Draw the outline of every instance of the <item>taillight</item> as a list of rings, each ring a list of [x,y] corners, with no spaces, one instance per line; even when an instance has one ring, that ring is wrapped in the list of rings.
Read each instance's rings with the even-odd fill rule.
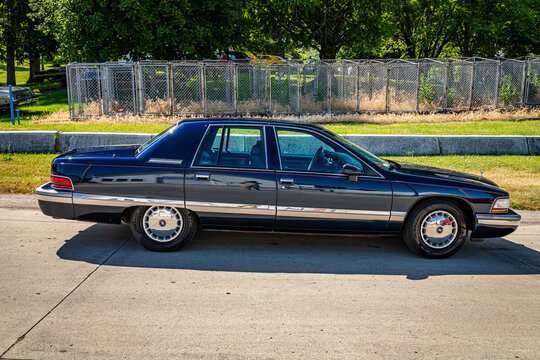
[[[66,177],[62,177],[51,175],[52,188],[56,188],[73,190],[73,186],[71,181],[70,179]]]

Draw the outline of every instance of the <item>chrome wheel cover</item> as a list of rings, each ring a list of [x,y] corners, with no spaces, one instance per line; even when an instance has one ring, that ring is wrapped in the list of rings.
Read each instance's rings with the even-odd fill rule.
[[[454,217],[448,211],[437,210],[427,215],[423,220],[421,226],[421,239],[424,244],[433,249],[442,249],[451,245],[457,237],[458,225]]]
[[[183,221],[180,213],[175,207],[159,206],[151,206],[144,214],[142,223],[145,234],[153,240],[160,242],[168,242],[173,240],[181,233],[183,226]]]

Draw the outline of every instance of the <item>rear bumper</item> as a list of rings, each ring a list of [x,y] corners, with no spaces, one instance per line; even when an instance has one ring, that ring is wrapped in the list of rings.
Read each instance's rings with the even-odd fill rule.
[[[74,219],[74,215],[72,191],[68,190],[53,189],[51,181],[37,188],[36,190],[38,201],[41,211],[46,215],[59,218]]]
[[[480,238],[501,237],[509,234],[515,231],[517,228],[521,219],[520,215],[511,210],[504,214],[476,214],[476,227],[472,235],[473,238]]]

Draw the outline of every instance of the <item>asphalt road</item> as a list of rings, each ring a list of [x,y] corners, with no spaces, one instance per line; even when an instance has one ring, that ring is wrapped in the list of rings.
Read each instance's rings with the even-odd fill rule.
[[[517,232],[505,238],[467,244],[459,254],[447,260],[432,260],[417,258],[408,252],[397,237],[344,237],[215,232],[204,232],[183,251],[175,253],[150,253],[133,241],[126,226],[93,224],[51,219],[42,215],[31,198],[0,197],[0,352],[3,358],[30,359],[136,358],[229,359],[432,359],[436,358],[507,359],[539,359],[540,353],[540,213],[525,212],[523,223]]]

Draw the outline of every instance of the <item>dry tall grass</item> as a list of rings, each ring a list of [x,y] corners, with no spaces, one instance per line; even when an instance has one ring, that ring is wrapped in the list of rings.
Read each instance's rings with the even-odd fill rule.
[[[327,114],[303,115],[298,116],[292,115],[277,115],[269,118],[283,119],[300,122],[317,123],[342,123],[346,122],[357,123],[383,123],[387,124],[394,123],[443,122],[467,122],[483,120],[528,119],[540,119],[540,110],[533,108],[523,108],[512,110],[479,110],[456,112],[434,113],[375,113]],[[101,123],[105,122],[120,123],[175,123],[187,116],[139,115],[124,114],[111,116],[94,116],[85,118],[70,120],[68,112],[60,111],[43,118],[36,117],[30,121],[36,123],[51,123],[84,122]],[[213,102],[208,104],[208,108],[212,116],[220,116],[222,112],[232,112],[230,105],[222,106]],[[238,104],[240,110],[248,112],[260,104],[257,100],[252,101],[244,101]],[[314,101],[310,103],[301,102],[301,107],[323,111],[324,105]],[[290,108],[273,102],[272,107],[273,112],[289,112]],[[187,109],[192,110],[197,109],[194,104],[174,110]],[[156,111],[162,109],[159,104],[152,104],[151,110]],[[250,115],[245,117],[258,118],[262,115]],[[203,117],[201,114],[189,117]],[[85,114],[91,114],[87,110]]]

